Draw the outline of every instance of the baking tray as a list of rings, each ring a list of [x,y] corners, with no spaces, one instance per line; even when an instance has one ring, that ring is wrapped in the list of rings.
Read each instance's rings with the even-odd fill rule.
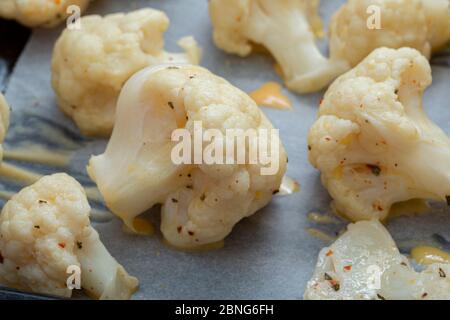
[[[123,232],[121,222],[115,218],[94,224],[107,248],[128,271],[140,279],[140,290],[134,295],[133,299],[301,299],[307,282],[312,275],[319,250],[330,243],[310,235],[306,230],[314,227],[334,237],[347,223],[343,221],[325,225],[308,220],[308,212],[330,214],[328,194],[321,184],[319,174],[308,162],[306,139],[307,131],[316,118],[318,104],[324,92],[301,96],[285,91],[295,106],[292,111],[264,109],[276,128],[280,129],[280,134],[289,156],[288,175],[301,184],[301,192],[289,196],[275,197],[269,205],[251,217],[241,221],[227,238],[222,249],[204,252],[185,252],[173,250],[164,245],[158,231],[151,237],[131,235]],[[80,136],[75,126],[57,108],[50,82],[50,63],[52,48],[62,28],[48,29],[39,29],[34,31],[10,78],[6,96],[12,107],[12,122],[5,146],[11,149],[31,142],[53,149],[75,152],[68,168],[61,168],[18,162],[14,163],[45,174],[66,171],[86,186],[93,185],[84,170],[90,155],[102,153],[107,141],[88,139]],[[215,47],[211,38],[212,31],[205,0],[152,0],[144,1],[98,0],[89,9],[88,14],[103,14],[151,7],[165,11],[171,20],[171,25],[166,35],[166,47],[172,51],[177,51],[176,40],[183,36],[193,34],[204,50],[202,65],[248,93],[268,81],[280,81],[273,68],[274,60],[265,54],[256,54],[244,59],[226,54]],[[432,214],[396,219],[389,223],[388,227],[404,254],[417,244],[429,244],[448,248],[450,237],[450,211],[444,204],[432,204]],[[424,96],[427,113],[449,134],[450,130],[450,115],[448,103],[450,101],[448,56],[442,55],[433,66],[434,83]],[[321,14],[326,21],[345,0],[322,1]],[[0,188],[10,191],[18,191],[21,185],[0,179]],[[158,227],[159,221],[158,209],[146,214]],[[326,41],[321,41],[320,48],[326,51]],[[97,210],[102,208],[101,204],[91,203]]]

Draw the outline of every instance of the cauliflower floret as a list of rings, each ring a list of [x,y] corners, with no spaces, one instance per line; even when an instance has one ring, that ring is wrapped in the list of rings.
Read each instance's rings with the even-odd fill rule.
[[[392,299],[414,300],[427,299],[431,300],[438,299],[450,299],[450,264],[433,264],[429,266],[422,272],[417,272],[411,267],[407,258],[400,253],[389,233],[379,221],[363,221],[349,225],[347,231],[342,235],[330,246],[321,250],[313,277],[308,283],[304,296],[305,299],[314,300],[340,300],[355,299],[359,300]]]
[[[53,27],[55,26],[68,17],[67,10],[69,6],[74,5],[78,6],[81,13],[88,7],[90,0],[2,0],[0,3],[0,17],[8,19],[13,19],[28,27]]]
[[[104,136],[109,136],[113,127],[115,115],[115,107],[120,90],[129,77],[142,68],[166,62],[174,62],[198,64],[200,57],[200,50],[192,37],[187,37],[180,40],[179,44],[187,53],[174,54],[164,51],[164,32],[168,29],[169,21],[164,12],[148,8],[125,14],[121,13],[104,16],[86,16],[81,19],[82,30],[72,30],[66,29],[58,40],[55,46],[52,59],[52,84],[57,95],[60,108],[73,119],[82,132],[87,135]]]
[[[422,0],[424,8],[425,15],[427,20],[428,32],[428,39],[432,48],[433,52],[437,51],[443,48],[450,40],[450,4],[449,0]]]
[[[340,8],[332,18],[330,26],[330,55],[333,59],[347,61],[351,67],[355,66],[376,48],[383,47],[395,48],[410,47],[418,50],[428,58],[430,57],[431,49],[435,50],[443,46],[450,38],[449,30],[450,26],[450,10],[448,0],[350,0]],[[372,5],[380,8],[381,29],[369,29],[367,25],[369,17],[368,10]]]
[[[320,106],[319,118],[310,130],[308,138],[309,152],[309,161],[322,172],[322,181],[334,200],[335,209],[353,220],[377,218],[383,219],[387,216],[392,204],[416,198],[444,201],[450,196],[450,139],[438,126],[431,121],[423,111],[422,102],[423,91],[432,83],[429,61],[416,50],[407,48],[395,49],[380,48],[376,50],[355,68],[335,81],[328,90]]]
[[[2,93],[0,93],[0,161],[2,160],[3,152],[2,143],[4,140],[8,129],[9,123],[10,109]]]
[[[279,187],[286,168],[286,155],[277,135],[275,140],[280,147],[273,147],[271,161],[265,166],[261,164],[208,164],[202,162],[198,164],[174,164],[171,154],[178,143],[171,138],[175,128],[185,128],[195,138],[195,124],[201,122],[202,130],[215,129],[226,135],[226,129],[273,129],[271,124],[249,96],[201,67],[169,65],[144,69],[129,80],[122,90],[117,107],[117,121],[105,153],[91,158],[88,168],[89,175],[95,181],[109,208],[131,228],[135,217],[158,203],[162,204],[162,215],[161,230],[168,242],[177,247],[193,247],[221,240],[229,234],[236,223],[243,218],[249,216],[267,204]],[[269,166],[274,169],[274,173],[263,175],[260,170]]]
[[[210,0],[209,5],[209,10],[214,29],[214,40],[217,46],[225,51],[243,56],[250,54],[252,47],[251,43],[261,44],[270,51],[281,67],[288,88],[299,93],[305,93],[320,90],[336,77],[344,72],[349,68],[346,62],[328,60],[321,54],[315,43],[315,34],[320,33],[322,29],[321,20],[317,13],[320,0]]]
[[[0,284],[19,289],[48,294],[70,297],[72,293],[66,283],[69,276],[67,272],[69,266],[78,266],[81,270],[81,285],[92,297],[104,299],[129,299],[138,287],[138,280],[128,275],[124,269],[109,253],[100,240],[97,232],[90,225],[89,217],[90,209],[84,190],[78,182],[66,174],[55,174],[42,178],[34,184],[22,190],[6,203],[0,216]]]

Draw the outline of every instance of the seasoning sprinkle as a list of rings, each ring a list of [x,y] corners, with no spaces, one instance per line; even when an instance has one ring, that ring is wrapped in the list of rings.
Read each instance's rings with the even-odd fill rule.
[[[450,206],[450,195],[448,196],[446,196],[447,205]]]
[[[181,233],[182,229],[182,226],[178,226],[177,229],[178,233]]]
[[[377,297],[381,300],[386,300],[386,298],[379,294],[377,294]]]
[[[194,232],[192,231],[188,231],[188,234],[191,236],[195,235],[194,234]]]
[[[40,229],[40,226],[39,225],[35,225],[34,228],[36,229]]]
[[[327,258],[328,257],[333,255],[333,251],[331,250],[329,250],[326,254]]]
[[[424,298],[429,295],[427,294],[429,293],[424,292],[426,293],[423,293],[421,297]]]
[[[350,271],[352,269],[352,265],[346,265],[348,266],[344,266],[343,269],[346,271]]]
[[[332,287],[335,291],[339,291],[340,289],[340,285],[339,283],[335,281],[331,281],[330,284],[331,282]]]
[[[39,202],[38,200],[39,204],[45,204],[48,202],[44,200],[39,200]]]
[[[441,278],[446,278],[446,274],[442,268],[439,268],[439,274]]]
[[[178,200],[174,198],[171,199],[173,203],[178,203]]]
[[[3,256],[2,255],[0,251],[0,264],[3,264],[4,260]]]
[[[174,109],[174,107],[173,103],[169,101],[168,104],[171,109]]]
[[[379,176],[381,173],[381,169],[380,167],[376,165],[372,165],[368,164],[367,166],[372,172],[375,176]]]
[[[330,281],[334,279],[327,273],[324,273],[324,279]]]
[[[77,244],[76,242],[78,249],[80,249],[81,251],[82,247],[82,242],[78,241],[77,240]]]

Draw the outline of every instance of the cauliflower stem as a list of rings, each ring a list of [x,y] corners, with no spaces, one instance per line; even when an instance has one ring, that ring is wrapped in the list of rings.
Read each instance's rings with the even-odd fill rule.
[[[245,30],[246,36],[253,42],[264,45],[271,53],[281,67],[285,78],[287,87],[292,90],[301,93],[307,93],[316,91],[324,87],[339,75],[349,69],[348,63],[337,60],[329,60],[322,55],[315,42],[315,36],[310,21],[310,15],[316,15],[317,8],[311,8],[312,5],[296,0],[269,1],[265,0],[256,0],[251,3],[250,13]]]

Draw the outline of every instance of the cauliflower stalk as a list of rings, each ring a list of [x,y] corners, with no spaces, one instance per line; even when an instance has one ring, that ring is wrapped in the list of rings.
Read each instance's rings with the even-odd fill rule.
[[[0,3],[0,17],[8,19],[13,19],[28,27],[54,27],[66,19],[69,15],[67,12],[68,7],[73,5],[78,6],[81,13],[88,7],[90,0],[2,0]]]
[[[448,0],[349,0],[333,15],[330,26],[330,56],[337,60],[347,61],[351,67],[355,66],[376,48],[383,47],[395,48],[408,47],[417,49],[429,59],[432,50],[435,51],[443,47],[450,39],[450,9]],[[374,6],[379,9],[380,29],[374,29],[368,28],[368,19],[370,23],[369,9]]]
[[[432,82],[430,64],[417,50],[407,48],[395,49],[380,48],[376,50],[355,68],[335,81],[327,91],[320,107],[318,119],[310,130],[308,137],[309,153],[309,161],[322,172],[322,181],[334,200],[335,209],[353,220],[377,218],[386,219],[392,204],[417,198],[444,201],[450,194],[450,138],[426,116],[422,106],[422,98],[424,91]]]
[[[128,275],[124,268],[112,257],[100,240],[97,231],[90,226],[89,216],[90,208],[84,190],[78,182],[66,174],[56,174],[42,178],[34,184],[22,190],[6,203],[0,216],[0,283],[9,287],[41,293],[70,297],[72,293],[66,283],[69,276],[67,267],[78,266],[81,270],[81,285],[90,296],[102,299],[129,299],[138,287],[138,280]]]
[[[6,100],[2,94],[0,92],[0,162],[2,159],[3,153],[2,142],[4,141],[8,128],[9,125],[10,109]]]
[[[429,265],[423,272],[416,272],[411,266],[407,258],[400,253],[389,233],[379,221],[362,221],[349,225],[347,231],[336,240],[332,245],[321,250],[314,275],[307,285],[304,298],[310,300],[382,300],[386,299],[393,300],[431,300],[450,299],[450,265],[437,263]]]
[[[157,204],[162,204],[162,215],[161,230],[167,241],[177,247],[188,248],[219,241],[226,237],[238,221],[252,214],[267,204],[279,187],[286,168],[286,156],[282,146],[273,152],[277,157],[268,166],[278,160],[278,170],[273,175],[261,175],[261,169],[265,166],[258,164],[175,164],[170,155],[178,143],[170,138],[176,128],[185,128],[194,137],[195,122],[201,121],[204,130],[215,129],[223,133],[229,128],[250,129],[273,129],[271,124],[249,96],[203,68],[192,66],[176,66],[170,65],[144,69],[129,80],[120,94],[117,109],[117,119],[112,136],[104,154],[91,158],[88,168],[89,175],[96,183],[108,207],[132,229],[135,217]]]
[[[199,63],[201,52],[192,36],[180,39],[179,44],[187,53],[174,54],[164,51],[164,34],[169,25],[169,19],[163,12],[147,8],[125,14],[121,13],[108,15],[104,17],[92,15],[81,18],[82,30],[72,30],[66,29],[59,38],[54,48],[52,60],[52,84],[57,96],[59,105],[63,112],[72,118],[83,134],[93,136],[109,136],[114,125],[115,109],[119,93],[124,83],[135,73],[145,67],[167,62],[189,63],[194,64]]]
[[[320,33],[322,29],[321,20],[317,13],[319,0],[230,0],[210,0],[209,5],[210,14],[214,28],[214,40],[217,46],[225,51],[243,56],[247,56],[252,51],[252,43],[260,44],[269,50],[281,67],[288,88],[299,93],[305,93],[319,90],[328,84],[333,79],[348,69],[347,63],[325,58],[320,52],[315,43],[315,33]]]

